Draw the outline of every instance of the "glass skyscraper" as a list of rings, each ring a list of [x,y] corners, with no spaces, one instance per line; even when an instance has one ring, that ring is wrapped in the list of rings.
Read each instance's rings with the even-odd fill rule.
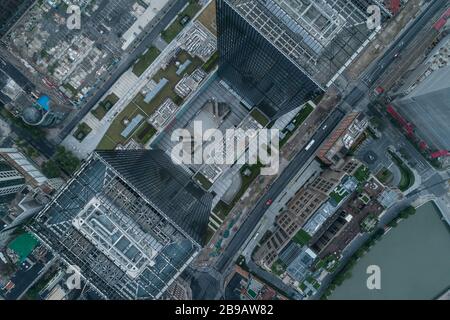
[[[217,19],[219,59],[219,76],[251,106],[257,106],[269,116],[275,118],[295,108],[324,91],[340,77],[350,63],[368,42],[369,37],[376,31],[367,29],[366,22],[368,18],[367,6],[376,2],[367,0],[217,0]]]
[[[13,25],[21,16],[27,9],[33,5],[34,1],[32,0],[2,0],[0,3],[0,37],[3,37]]]
[[[32,225],[33,231],[69,264],[79,267],[83,276],[108,299],[157,299],[200,251],[206,231],[211,207],[212,195],[203,191],[190,179],[190,175],[174,163],[162,150],[118,150],[116,151],[96,151],[86,162],[75,176],[38,215]]]

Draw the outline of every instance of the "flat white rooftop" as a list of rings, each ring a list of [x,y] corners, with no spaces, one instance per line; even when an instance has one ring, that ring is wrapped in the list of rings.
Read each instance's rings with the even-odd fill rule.
[[[135,222],[113,207],[105,208],[95,196],[85,207],[72,221],[72,225],[78,230],[117,265],[131,277],[137,278],[147,265],[154,265],[153,259],[163,247],[150,234],[143,231],[137,226]]]

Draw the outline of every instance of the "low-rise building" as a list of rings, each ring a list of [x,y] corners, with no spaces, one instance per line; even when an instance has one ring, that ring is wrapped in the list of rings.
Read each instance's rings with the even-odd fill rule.
[[[234,272],[230,276],[230,280],[227,282],[225,290],[225,299],[230,300],[286,300],[286,297],[278,292],[276,290],[254,275],[236,265]]]
[[[277,216],[275,224],[275,230],[271,235],[261,246],[256,252],[254,256],[255,261],[266,268],[270,268],[272,264],[276,261],[280,252],[306,222],[329,197],[330,192],[332,192],[339,183],[344,175],[343,171],[326,170],[321,175],[312,177],[304,186],[300,188],[292,199],[287,203],[287,209]]]
[[[367,181],[361,184],[362,189],[361,192],[353,193],[345,200],[335,213],[328,218],[314,234],[309,243],[311,249],[321,258],[323,258],[333,253],[342,251],[359,232],[364,232],[364,220],[370,216],[374,222],[386,208],[377,200],[386,189],[383,185],[373,178],[369,178]]]
[[[337,164],[342,161],[350,149],[359,139],[367,127],[368,125],[368,120],[363,113],[356,112],[352,112],[342,119],[340,123],[322,145],[318,151],[317,156],[322,162],[328,165]]]

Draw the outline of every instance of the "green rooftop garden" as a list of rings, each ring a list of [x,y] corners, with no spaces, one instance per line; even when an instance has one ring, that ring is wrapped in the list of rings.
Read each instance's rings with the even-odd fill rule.
[[[198,182],[205,190],[209,190],[210,187],[211,189],[212,184],[204,175],[199,172],[197,172],[194,176],[194,180]]]
[[[204,64],[202,67],[205,71],[209,73],[211,71],[217,66],[219,59],[219,53],[217,50]]]
[[[251,116],[259,123],[264,127],[269,123],[269,119],[260,111],[258,109],[254,108],[250,113]]]
[[[145,122],[141,127],[135,134],[134,137],[136,141],[144,145],[156,134],[157,130],[151,125],[149,123]]]
[[[103,118],[110,109],[118,102],[119,98],[114,93],[110,93],[104,100],[100,102],[96,108],[91,111],[91,112],[98,120],[102,120]]]
[[[192,19],[202,7],[202,6],[195,1],[191,0],[188,6],[182,11],[171,25],[161,32],[161,37],[165,42],[170,43],[183,29],[187,24],[186,20]]]
[[[287,267],[279,258],[278,260],[273,263],[271,267],[271,270],[275,275],[279,276],[285,272]]]
[[[124,144],[132,137],[131,133],[128,138],[123,137],[121,134],[126,127],[125,121],[131,121],[135,116],[139,114],[145,117],[144,111],[143,113],[141,109],[139,109],[132,101],[128,106],[124,108],[122,112],[114,119],[107,131],[105,135],[97,147],[99,149],[105,149],[103,150],[113,149],[119,144]],[[137,130],[138,126],[135,130]]]
[[[77,129],[74,133],[73,136],[80,142],[84,140],[84,139],[92,130],[86,123],[82,122],[82,123],[78,125]]]
[[[311,237],[305,230],[301,229],[295,234],[295,235],[292,240],[296,243],[302,246],[307,245],[311,238]]]
[[[348,192],[346,191],[341,192],[333,191],[329,195],[331,199],[333,199],[338,205],[348,194]]]
[[[335,254],[330,254],[328,255],[322,259],[317,260],[317,261],[314,266],[315,270],[319,270],[323,268],[329,272],[331,272],[335,271],[339,263],[339,257]]]

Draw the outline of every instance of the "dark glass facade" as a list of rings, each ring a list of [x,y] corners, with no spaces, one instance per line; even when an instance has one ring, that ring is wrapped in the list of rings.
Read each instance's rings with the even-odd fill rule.
[[[322,92],[318,85],[313,81],[243,18],[224,0],[217,0],[217,9],[218,49],[220,54],[219,63],[219,76],[235,91],[252,106],[256,106],[273,119],[301,105]]]
[[[194,183],[188,174],[178,166],[173,163],[169,156],[160,150],[116,150],[112,151],[97,151],[98,155],[111,166],[131,185],[143,196],[151,202],[164,214],[194,239],[197,243],[202,244],[204,235],[206,231],[211,207],[212,195],[204,191]]]
[[[63,187],[49,204],[39,213],[30,226],[37,236],[50,247],[69,264],[79,267],[82,275],[107,299],[159,299],[168,286],[174,281],[200,250],[205,236],[211,207],[212,195],[198,188],[183,169],[174,164],[164,152],[156,150],[118,150],[116,151],[97,151],[87,160],[71,180]]]

